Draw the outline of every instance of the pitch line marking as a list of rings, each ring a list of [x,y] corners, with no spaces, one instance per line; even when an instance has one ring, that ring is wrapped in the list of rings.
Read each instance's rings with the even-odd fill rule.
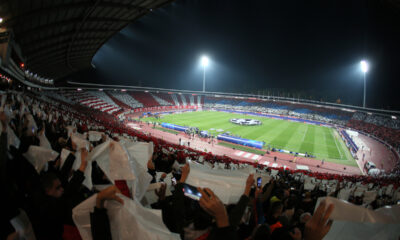
[[[343,158],[343,156],[341,150],[338,145],[337,143],[337,139],[338,135],[336,130],[332,136],[333,129],[332,131],[330,131],[331,136],[334,138],[334,141],[338,151],[339,151],[340,157],[342,160]]]
[[[236,152],[235,155],[240,156],[244,154],[244,152],[242,151],[238,151],[240,152]]]

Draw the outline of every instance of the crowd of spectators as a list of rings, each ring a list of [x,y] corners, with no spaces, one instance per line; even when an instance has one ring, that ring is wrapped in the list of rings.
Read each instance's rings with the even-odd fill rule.
[[[360,112],[356,112],[353,116],[351,120],[347,122],[346,126],[361,131],[365,133],[370,134],[386,142],[398,152],[400,152],[400,120],[396,117],[379,115],[375,114],[369,114]]]
[[[395,173],[377,178],[366,176],[349,176],[266,168],[257,164],[244,164],[224,156],[217,156],[192,149],[188,147],[171,144],[142,132],[127,127],[111,115],[79,105],[56,101],[40,93],[8,91],[1,94],[2,102],[0,112],[1,127],[0,152],[0,186],[2,190],[2,212],[0,222],[0,239],[18,239],[22,237],[29,239],[81,239],[72,217],[73,209],[91,196],[96,196],[96,203],[90,216],[92,239],[112,239],[110,224],[105,202],[110,201],[126,204],[119,194],[124,193],[133,201],[132,196],[125,193],[124,182],[116,187],[97,164],[87,158],[92,150],[109,140],[117,145],[120,140],[150,142],[154,143],[154,152],[147,165],[147,171],[152,177],[152,182],[163,182],[164,177],[157,178],[157,172],[172,174],[178,183],[171,189],[173,195],[165,196],[167,184],[161,183],[159,188],[155,190],[159,200],[151,205],[155,209],[161,209],[163,223],[171,232],[179,234],[182,239],[322,239],[328,232],[333,222],[329,220],[334,205],[326,206],[324,201],[314,210],[318,197],[327,196],[337,197],[344,190],[353,192],[346,198],[352,203],[374,209],[382,206],[394,204],[398,195],[399,174]],[[189,158],[193,163],[207,166],[211,169],[221,168],[234,170],[238,168],[251,167],[272,177],[268,182],[260,186],[256,184],[254,175],[250,174],[245,183],[245,190],[236,204],[224,205],[218,196],[209,188],[197,188],[202,197],[198,200],[187,198],[182,190],[190,173]],[[13,223],[13,219],[26,213],[31,231],[20,231]],[[376,198],[369,202],[363,201],[363,195],[354,194],[360,186],[377,191]],[[88,175],[93,185],[111,185],[100,192],[86,183]],[[305,187],[307,178],[315,179],[316,185],[311,188]],[[101,134],[100,139],[90,140],[90,130]],[[47,155],[40,152],[50,153],[51,159],[43,159]],[[82,148],[81,141],[91,143]],[[86,174],[91,168],[91,174]]]

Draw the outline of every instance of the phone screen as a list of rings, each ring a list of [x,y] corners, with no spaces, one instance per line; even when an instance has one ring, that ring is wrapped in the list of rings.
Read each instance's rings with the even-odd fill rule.
[[[262,179],[263,178],[259,177],[257,179],[257,187],[261,187],[262,185]]]
[[[171,179],[173,187],[174,186],[176,185],[176,178],[174,177],[172,178]]]
[[[197,201],[200,200],[201,196],[202,196],[200,192],[198,191],[196,187],[193,186],[188,184],[184,184],[183,189],[184,194],[185,196]]]

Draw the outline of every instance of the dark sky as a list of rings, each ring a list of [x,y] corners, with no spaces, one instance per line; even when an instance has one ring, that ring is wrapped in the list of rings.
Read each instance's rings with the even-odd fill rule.
[[[282,89],[289,91],[302,91],[306,96],[313,95],[314,99],[322,97],[331,101],[340,97],[345,104],[362,105],[363,77],[358,63],[365,57],[370,63],[370,70],[367,75],[367,107],[400,109],[400,100],[397,96],[398,89],[396,84],[400,77],[399,56],[400,58],[400,8],[390,5],[390,1],[317,0],[313,1],[221,0],[178,0],[160,9],[156,10],[131,24],[107,42],[92,59],[97,69],[82,73],[72,79],[87,82],[133,85],[194,90],[201,90],[203,74],[199,59],[204,53],[212,59],[206,71],[206,87],[208,91],[245,92],[274,88],[275,94]]]

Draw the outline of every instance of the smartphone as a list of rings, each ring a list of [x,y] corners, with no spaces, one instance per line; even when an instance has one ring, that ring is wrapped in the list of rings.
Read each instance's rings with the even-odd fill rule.
[[[183,191],[185,196],[197,201],[200,200],[201,196],[202,196],[200,192],[198,191],[196,187],[188,184],[184,184],[183,187]]]
[[[257,187],[261,187],[262,185],[262,179],[263,178],[259,177],[257,179]]]
[[[172,177],[171,179],[173,187],[174,186],[175,186],[177,182],[175,177]]]

